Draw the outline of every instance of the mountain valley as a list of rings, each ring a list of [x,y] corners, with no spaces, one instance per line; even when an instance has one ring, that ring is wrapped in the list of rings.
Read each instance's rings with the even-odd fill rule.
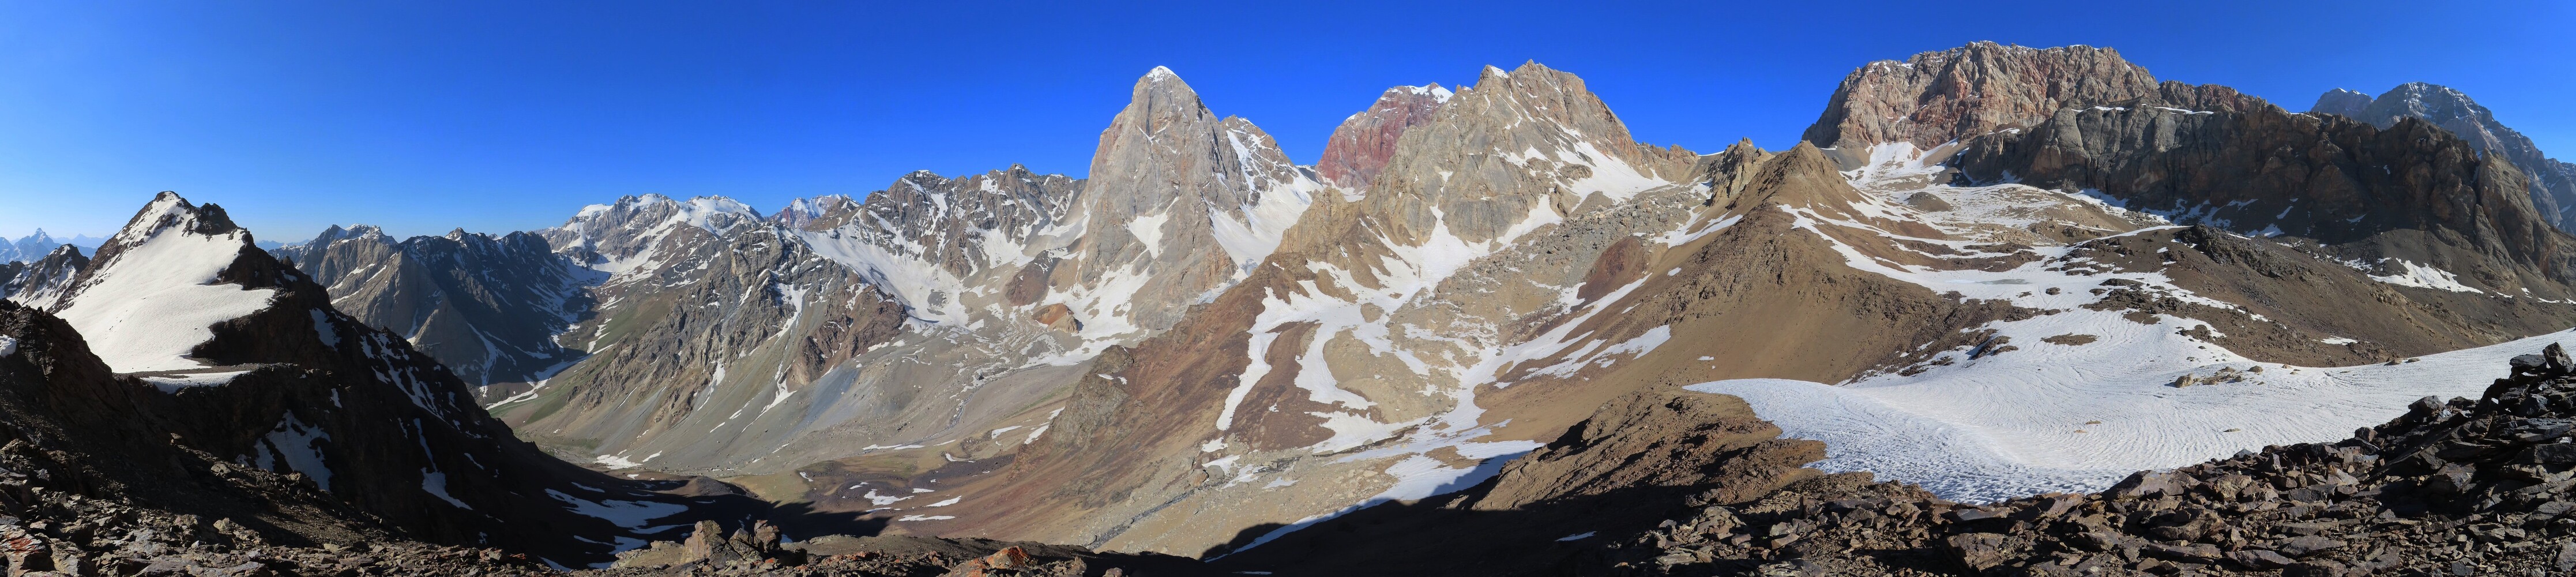
[[[1077,575],[1675,575],[2522,574],[2576,569],[2567,394],[2574,365],[2558,347],[2576,320],[2576,166],[2555,160],[2457,89],[2411,82],[2376,97],[2338,88],[2299,113],[2229,87],[2160,80],[2110,48],[1979,43],[1854,68],[1795,146],[1767,151],[1746,140],[1710,153],[1641,143],[1581,77],[1536,63],[1482,69],[1473,84],[1390,87],[1337,127],[1316,164],[1302,165],[1251,120],[1221,114],[1169,68],[1147,70],[1108,121],[1086,174],[912,172],[863,197],[821,195],[765,212],[731,198],[634,195],[582,208],[553,229],[396,238],[368,225],[333,226],[307,241],[263,245],[221,208],[163,192],[96,248],[57,244],[40,232],[0,254],[0,530],[12,574]]]

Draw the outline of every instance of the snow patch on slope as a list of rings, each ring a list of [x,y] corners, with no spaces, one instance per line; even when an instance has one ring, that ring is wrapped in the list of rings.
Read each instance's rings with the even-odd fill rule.
[[[2458,282],[2457,275],[2451,272],[2430,266],[2420,265],[2411,261],[2393,259],[2382,259],[2383,264],[2394,260],[2396,273],[2391,275],[2371,275],[2370,278],[2386,283],[2404,286],[2470,293],[2481,293],[2485,292]]]
[[[2096,311],[2081,307],[2102,298],[2089,292],[2111,278],[2135,282],[2134,289],[2228,310],[2238,306],[2185,291],[2160,272],[2077,274],[2066,269],[2097,270],[2065,245],[2028,249],[2041,258],[2009,270],[1946,270],[1877,259],[1827,233],[1874,235],[1945,245],[1974,241],[1902,236],[1813,207],[1782,207],[1798,217],[1795,226],[1817,234],[1845,256],[1848,266],[1968,299],[2004,300],[2048,314],[1978,326],[2018,347],[1998,355],[1979,347],[1941,352],[1916,375],[1876,374],[1838,385],[1779,379],[1739,379],[1691,385],[1690,390],[1739,396],[1792,437],[1825,441],[1828,457],[1816,465],[1827,471],[1868,471],[1887,479],[1918,483],[1948,499],[1978,503],[2053,491],[2084,492],[2102,489],[2137,470],[2172,468],[2259,447],[2341,439],[2358,427],[2381,423],[2422,396],[2473,396],[2504,369],[2503,360],[2569,336],[2562,333],[2434,356],[2411,364],[2321,368],[2259,363],[2185,333],[2208,323],[2167,315],[2151,315],[2147,324],[2124,317],[2126,310]],[[1995,216],[2056,202],[2097,203],[2094,199],[2031,188],[1930,186],[1920,190]],[[1868,179],[1856,184],[1872,197],[1850,211],[1869,217],[1921,221],[1960,238],[1975,238],[1982,222],[1919,217],[1893,201],[1911,190],[1879,190]],[[2181,388],[2171,386],[2181,376],[2204,377],[2231,368],[2246,380]],[[2403,278],[2432,285],[2448,277],[2410,268]],[[2096,337],[2082,345],[2045,343],[2047,337],[2072,334]],[[1862,170],[1856,177],[1917,172]],[[2153,225],[2121,235],[2167,228]]]

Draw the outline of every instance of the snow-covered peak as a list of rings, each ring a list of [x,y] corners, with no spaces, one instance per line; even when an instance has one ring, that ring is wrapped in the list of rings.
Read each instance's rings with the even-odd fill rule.
[[[1450,100],[1454,95],[1452,91],[1436,83],[1420,86],[1404,86],[1397,88],[1409,94],[1420,95],[1428,95],[1438,102],[1444,103]]]
[[[682,202],[660,194],[644,194],[621,197],[615,204],[595,204],[586,206],[563,226],[567,229],[599,228],[603,220],[630,222],[639,218],[660,222],[682,222],[720,235],[741,220],[760,220],[760,216],[751,206],[722,196],[698,196]]]
[[[675,218],[684,220],[692,225],[721,235],[732,223],[720,219],[723,217],[737,217],[756,220],[760,217],[750,206],[728,198],[716,196],[699,196],[680,204]]]
[[[390,237],[378,226],[366,224],[352,224],[345,228],[334,226],[324,233],[336,239],[368,238],[379,239],[389,239]]]
[[[186,220],[192,221],[197,215],[196,208],[174,192],[165,191],[160,193],[145,207],[118,233],[110,238],[110,243],[131,244],[140,242]]]
[[[857,201],[846,195],[834,194],[791,200],[780,210],[769,217],[770,221],[793,228],[801,228],[814,221],[841,210],[846,210],[857,205]]]
[[[1168,68],[1158,66],[1138,79],[1132,91],[1130,111],[1151,103],[1157,107],[1170,107],[1180,110],[1197,109],[1198,114],[1206,114],[1204,104],[1191,86]]]
[[[246,253],[257,254],[250,233],[235,227],[217,206],[196,207],[174,193],[163,192],[102,248],[99,258],[59,303],[56,314],[78,330],[101,359],[119,373],[200,369],[205,365],[189,357],[191,349],[211,338],[211,325],[264,310],[278,291],[223,284],[219,277]]]

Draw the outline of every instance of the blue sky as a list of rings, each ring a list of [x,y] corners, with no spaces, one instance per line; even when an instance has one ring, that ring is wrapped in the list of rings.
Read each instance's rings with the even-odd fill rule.
[[[1643,141],[1710,152],[1745,136],[1770,149],[1792,145],[1842,76],[1862,63],[1983,40],[2038,46],[2111,45],[2165,79],[2230,85],[2301,111],[2323,90],[2345,86],[2373,93],[2417,79],[2460,87],[2561,158],[2575,157],[2576,3],[2186,2],[1764,2],[1182,3],[1094,8],[1061,3],[591,2],[43,2],[0,0],[0,234],[110,232],[160,189],[224,205],[265,240],[304,239],[328,223],[373,222],[401,235],[542,228],[620,194],[728,195],[768,211],[797,196],[867,193],[916,168],[957,175],[1023,163],[1036,170],[1081,175],[1104,126],[1141,73],[1170,65],[1219,113],[1248,117],[1279,139],[1294,159],[1312,163],[1332,127],[1391,85],[1472,81],[1480,67],[1536,60],[1583,76]]]

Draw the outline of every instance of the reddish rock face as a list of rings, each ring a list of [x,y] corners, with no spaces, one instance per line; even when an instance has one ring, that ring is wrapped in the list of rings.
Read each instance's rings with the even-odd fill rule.
[[[1317,166],[1318,174],[1327,181],[1351,189],[1364,189],[1387,163],[1399,138],[1405,130],[1430,121],[1434,113],[1449,100],[1452,92],[1436,84],[1422,86],[1402,86],[1389,89],[1367,110],[1348,118],[1333,134]]]
[[[2124,61],[2114,49],[2079,46],[2040,49],[1980,42],[1954,49],[1917,54],[1905,61],[1875,61],[1851,73],[1836,90],[1823,117],[1807,130],[1803,139],[1823,147],[1863,147],[1874,143],[1911,142],[1924,149],[1963,137],[1983,134],[2010,125],[2034,122],[2063,107],[2085,107],[2155,95],[2158,82],[2143,68]]]
[[[1061,303],[1050,303],[1037,311],[1031,318],[1039,324],[1067,332],[1076,332],[1080,330],[1081,324],[1069,307]]]

